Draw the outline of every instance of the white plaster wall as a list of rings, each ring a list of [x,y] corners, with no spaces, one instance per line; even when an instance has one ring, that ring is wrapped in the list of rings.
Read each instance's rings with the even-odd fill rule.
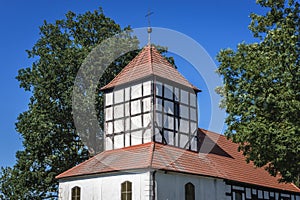
[[[141,172],[125,173],[118,173],[108,174],[100,176],[88,177],[83,177],[75,179],[71,179],[61,180],[59,184],[59,200],[71,200],[71,189],[76,186],[81,187],[81,200],[120,200],[121,196],[121,185],[124,181],[128,181],[132,182],[132,190],[133,200],[149,200],[151,195],[152,184],[151,177],[151,173],[146,171],[139,171]]]
[[[202,199],[205,200],[224,200],[228,199],[225,194],[226,192],[226,185],[224,181],[220,179],[216,179],[204,177],[190,175],[171,173],[169,172],[165,174],[161,172],[157,172],[155,176],[157,195],[157,200],[181,200],[185,199],[185,184],[189,182],[193,183],[195,187],[195,199],[198,200]]]
[[[81,200],[121,200],[121,183],[128,181],[132,182],[132,194],[133,200],[152,200],[153,191],[152,190],[153,178],[151,170],[140,170],[133,172],[111,173],[103,175],[76,178],[61,180],[59,186],[59,200],[71,200],[71,189],[76,186],[81,187]],[[156,200],[181,200],[185,199],[185,184],[189,182],[193,183],[195,187],[195,200],[231,200],[231,196],[226,196],[226,192],[231,193],[231,187],[225,183],[222,179],[211,178],[192,175],[175,173],[169,172],[165,173],[161,171],[157,171],[155,174],[155,192]],[[292,196],[292,200],[300,200],[299,196]],[[259,197],[262,197],[263,191],[258,190]],[[236,190],[239,186],[233,186]],[[246,195],[249,196],[246,188]],[[278,196],[278,192],[274,194]]]

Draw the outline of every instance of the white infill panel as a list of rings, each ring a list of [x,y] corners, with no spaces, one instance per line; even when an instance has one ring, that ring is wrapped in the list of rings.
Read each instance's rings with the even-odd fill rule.
[[[111,105],[112,105],[113,101],[112,102],[113,98],[113,93],[107,93],[105,97],[105,104],[106,106]]]
[[[120,103],[123,102],[124,96],[124,90],[122,89],[120,90],[114,91],[114,101],[115,105],[116,103]]]
[[[141,101],[139,100],[134,100],[136,101],[132,101],[131,104],[131,115],[133,115],[141,113]]]
[[[119,148],[123,148],[124,146],[124,135],[122,134],[120,135],[115,135],[114,138],[114,147],[115,149]]]
[[[142,84],[138,84],[131,87],[131,99],[139,98],[142,97]]]
[[[105,138],[106,146],[106,150],[110,150],[113,149],[112,143],[113,145],[111,138],[107,137]]]
[[[143,85],[143,96],[147,96],[151,94],[151,81],[146,81],[148,82],[144,82]]]
[[[156,85],[156,95],[162,97],[162,84],[159,82],[157,82]]]
[[[131,130],[135,130],[141,128],[142,128],[142,126],[141,115],[137,115],[139,116],[131,117]]]
[[[142,131],[135,131],[131,133],[131,145],[143,144],[142,143]]]
[[[113,112],[112,107],[108,107],[107,109],[106,107],[105,114],[106,121],[111,120],[112,120],[113,117],[112,110]]]
[[[164,97],[168,99],[173,99],[173,87],[167,84],[165,84],[164,87]]]
[[[114,117],[115,119],[118,118],[124,117],[124,104],[122,104],[114,106]]]
[[[151,110],[151,98],[150,97],[148,98],[143,99],[143,112],[147,112]]]
[[[124,131],[124,120],[122,119],[118,119],[120,120],[115,120],[114,123],[114,133],[119,133]]]
[[[168,100],[164,101],[164,112],[170,114],[174,115],[174,103],[170,101],[166,101]]]
[[[181,102],[185,104],[188,104],[188,92],[184,90],[181,90]]]

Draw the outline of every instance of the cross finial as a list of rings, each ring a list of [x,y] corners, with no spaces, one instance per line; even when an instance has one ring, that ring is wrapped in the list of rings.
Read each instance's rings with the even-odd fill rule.
[[[148,45],[152,44],[151,43],[151,34],[152,30],[150,22],[150,15],[151,15],[155,12],[151,12],[150,9],[145,17],[149,18],[148,19],[148,30],[147,28],[148,36]]]

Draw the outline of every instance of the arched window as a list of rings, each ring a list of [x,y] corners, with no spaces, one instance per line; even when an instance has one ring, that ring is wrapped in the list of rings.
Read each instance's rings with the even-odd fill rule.
[[[121,186],[121,200],[132,200],[132,183],[128,181],[126,181],[122,183]]]
[[[190,182],[186,184],[185,185],[185,200],[195,200],[195,189],[194,185]]]
[[[71,197],[72,200],[80,200],[80,195],[81,191],[80,187],[76,186],[72,188],[72,192]]]

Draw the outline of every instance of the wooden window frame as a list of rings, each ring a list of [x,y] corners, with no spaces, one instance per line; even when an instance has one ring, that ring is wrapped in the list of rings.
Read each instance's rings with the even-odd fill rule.
[[[195,187],[193,183],[189,182],[185,184],[185,200],[195,200]]]
[[[76,186],[72,188],[71,191],[71,200],[80,200],[81,196],[81,188],[78,186]]]
[[[121,200],[132,200],[132,182],[128,181],[126,181],[122,183],[121,186]]]

